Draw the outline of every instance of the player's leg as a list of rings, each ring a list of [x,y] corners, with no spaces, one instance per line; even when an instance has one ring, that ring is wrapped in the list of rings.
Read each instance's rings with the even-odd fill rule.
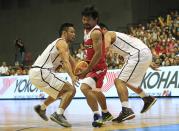
[[[72,99],[75,95],[76,91],[75,87],[68,83],[66,83],[63,87],[61,91],[59,93],[58,97],[61,97],[61,101],[59,107],[59,108],[63,108],[64,110],[68,107],[72,100]]]
[[[90,77],[86,77],[88,78],[83,79],[82,84],[80,88],[82,92],[85,96],[88,104],[92,111],[93,111],[94,115],[93,117],[94,121],[92,123],[93,126],[96,127],[101,126],[103,123],[101,119],[100,113],[99,112],[98,105],[95,94],[94,93],[91,89],[96,87],[96,83],[95,80]]]
[[[135,117],[135,115],[131,108],[129,108],[128,99],[128,90],[126,86],[126,83],[123,81],[117,78],[116,78],[114,82],[117,90],[118,95],[120,99],[122,106],[122,110],[117,118],[113,119],[113,122],[117,122],[119,123],[123,121],[131,119]]]
[[[71,127],[71,125],[67,120],[64,115],[64,112],[71,102],[76,92],[75,88],[71,85],[68,83],[66,83],[61,90],[58,95],[59,98],[60,96],[61,100],[61,101],[58,109],[50,116],[51,120],[65,127]]]
[[[82,92],[85,96],[87,101],[87,103],[91,109],[94,113],[96,112],[97,114],[98,110],[98,106],[97,101],[91,87],[88,85],[84,83],[83,83],[80,88]]]
[[[139,63],[139,59],[138,54],[133,55],[135,56],[130,56],[130,57],[125,63],[120,72],[119,76],[114,81],[117,92],[121,102],[122,108],[122,110],[117,118],[113,119],[114,122],[120,122],[131,119],[135,117],[135,115],[133,111],[130,107],[128,101],[128,91],[126,83],[132,79],[133,81],[134,77],[133,79],[133,74],[134,74]]]
[[[38,89],[43,90],[44,90],[44,87],[48,85],[42,81],[41,76],[41,69],[39,68],[32,68],[31,70],[30,68],[29,74],[29,78],[32,84],[36,86]],[[54,101],[54,98],[50,97],[52,96],[47,96],[49,97],[44,101],[46,101],[44,104],[44,102],[41,104],[35,106],[34,109],[35,111],[43,120],[48,121],[48,117],[46,115],[46,109],[48,105]]]
[[[96,89],[93,89],[93,91],[100,106],[102,110],[102,118],[104,122],[107,121],[109,121],[113,119],[113,117],[110,112],[109,112],[107,108],[106,99],[105,95],[101,92],[102,84],[103,86],[103,81],[107,71],[107,69],[102,71],[99,73],[94,73],[93,77],[95,78],[96,84]]]
[[[127,84],[128,89],[129,88],[141,97],[144,103],[143,107],[141,111],[141,113],[144,113],[149,110],[152,106],[153,104],[154,106],[154,104],[157,100],[158,99],[153,96],[151,96],[147,94],[139,87],[135,87],[129,84]]]
[[[152,56],[150,50],[146,49],[145,49],[141,51],[140,60],[136,68],[136,69],[133,74],[132,79],[128,81],[127,86],[128,87],[141,97],[144,103],[144,105],[141,111],[141,113],[143,113],[150,109],[154,103],[155,103],[157,99],[155,97],[151,96],[150,96],[147,94],[139,87],[144,76],[148,68],[149,67],[152,60]]]
[[[104,122],[107,121],[109,121],[113,119],[113,117],[109,111],[108,111],[106,102],[106,98],[102,92],[100,91],[93,91],[100,106],[102,110],[102,118]]]
[[[47,121],[48,119],[46,115],[46,108],[63,94],[64,94],[64,97],[62,97],[60,107],[58,107],[63,109],[60,109],[64,111],[71,101],[72,94],[71,96],[69,96],[71,92],[73,92],[72,90],[66,91],[68,88],[65,89],[65,92],[63,87],[61,91],[59,91],[58,97],[57,95],[56,99],[50,96],[46,97],[48,98],[46,99],[45,100],[41,105],[36,105],[34,108],[34,110],[38,113],[41,118]],[[67,98],[70,97],[70,99],[68,100],[65,99]],[[68,85],[66,84],[65,84],[64,87],[69,87],[65,85]],[[54,89],[49,89],[52,90]],[[45,91],[48,92],[50,91]]]
[[[66,119],[63,114],[64,111],[67,107],[71,101],[75,93],[75,88],[65,81],[64,81],[60,79],[52,72],[46,69],[40,69],[39,72],[34,75],[30,75],[30,76],[32,83],[36,85],[36,87],[45,92],[49,95],[49,96],[42,105],[38,105],[34,107],[35,111],[37,112],[39,116],[45,120],[47,120],[46,112],[46,108],[58,98],[61,96],[62,96],[62,101],[59,107],[55,113],[55,121],[52,117],[52,114],[50,118],[52,119],[59,124],[66,127],[72,126],[66,120]],[[35,75],[36,76],[40,74],[39,79],[35,79]],[[29,74],[33,74],[35,73],[31,73]]]
[[[152,57],[151,53],[149,49],[144,49],[139,52],[129,57],[129,58],[125,63],[120,73],[118,78],[116,79],[115,80],[115,85],[119,96],[121,101],[122,107],[122,111],[116,119],[114,119],[114,121],[119,122],[125,121],[126,120],[131,119],[135,117],[134,113],[130,107],[129,109],[128,102],[128,96],[127,83],[134,84],[132,85],[137,85],[137,87],[138,87],[142,79],[145,72],[150,64]]]
[[[48,96],[46,100],[40,105],[40,104],[35,106],[34,109],[35,111],[43,120],[48,121],[48,117],[46,115],[46,109],[49,105],[55,101],[55,99],[50,96]]]

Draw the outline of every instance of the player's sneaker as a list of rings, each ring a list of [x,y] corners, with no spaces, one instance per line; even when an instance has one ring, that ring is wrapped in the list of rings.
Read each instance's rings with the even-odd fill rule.
[[[71,127],[72,125],[68,122],[63,114],[57,114],[55,111],[50,117],[51,120],[57,123],[62,126],[67,127]]]
[[[157,100],[158,99],[152,96],[148,96],[143,98],[142,98],[144,102],[144,105],[141,111],[141,113],[143,113],[149,110],[152,106]]]
[[[35,111],[43,120],[48,121],[48,117],[46,115],[46,110],[41,110],[41,106],[40,105],[36,105],[34,108]]]
[[[94,121],[92,122],[92,126],[95,127],[101,127],[103,125],[103,121],[100,115],[98,114],[94,114],[93,119],[94,117]]]
[[[102,119],[104,122],[109,121],[113,119],[113,117],[110,112],[104,113],[103,111],[102,114]]]
[[[119,123],[124,121],[127,120],[133,119],[135,116],[135,115],[131,108],[123,107],[122,106],[122,111],[120,113],[118,117],[112,120],[114,122],[118,122]]]

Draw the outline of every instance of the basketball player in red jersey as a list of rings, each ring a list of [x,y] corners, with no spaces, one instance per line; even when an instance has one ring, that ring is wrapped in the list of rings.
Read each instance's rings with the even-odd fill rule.
[[[94,113],[94,121],[92,124],[94,127],[97,122],[97,124],[101,122],[101,119],[100,114],[98,108],[98,102],[102,110],[102,120],[105,121],[109,121],[113,118],[112,116],[107,109],[106,100],[105,96],[104,95],[100,90],[103,84],[103,80],[107,70],[105,50],[103,39],[103,35],[99,26],[97,25],[98,21],[98,13],[94,7],[93,6],[89,6],[85,8],[84,9],[81,14],[82,14],[82,22],[84,26],[84,42],[86,61],[89,65],[87,69],[77,75],[79,75],[84,78],[81,83],[81,88],[82,93],[86,96],[87,102],[91,109]]]

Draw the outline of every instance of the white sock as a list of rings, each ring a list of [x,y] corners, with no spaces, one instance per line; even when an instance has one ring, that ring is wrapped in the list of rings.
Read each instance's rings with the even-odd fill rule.
[[[58,108],[56,112],[58,113],[56,114],[63,114],[64,113],[64,109],[62,108]]]
[[[92,113],[96,114],[100,114],[99,111],[95,111]]]
[[[129,108],[129,106],[128,101],[124,101],[120,104],[122,104],[122,107],[126,107]]]
[[[107,113],[109,111],[106,109],[101,111],[104,113]]]
[[[41,105],[41,110],[45,110],[47,107],[44,103]]]
[[[147,96],[148,96],[143,90],[140,94],[139,92],[139,96],[142,98],[146,97]]]

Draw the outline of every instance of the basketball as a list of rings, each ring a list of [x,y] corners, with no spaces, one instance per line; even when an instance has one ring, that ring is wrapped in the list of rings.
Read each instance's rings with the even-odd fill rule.
[[[76,75],[86,69],[87,69],[88,65],[88,63],[84,61],[81,61],[77,63],[75,68],[74,71],[75,76]]]

